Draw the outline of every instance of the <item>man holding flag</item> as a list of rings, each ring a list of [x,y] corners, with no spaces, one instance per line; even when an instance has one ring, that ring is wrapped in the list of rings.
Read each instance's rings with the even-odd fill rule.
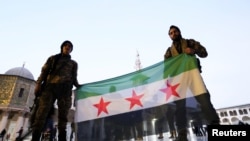
[[[184,50],[188,47],[185,42],[181,37],[179,30],[171,27],[171,30],[174,30],[173,34],[173,38],[177,38],[182,42],[183,40],[185,44],[181,45],[184,53],[170,50],[171,55],[167,53],[166,59],[155,64],[137,71],[116,77],[100,81],[85,84],[75,90],[76,96],[76,103],[75,120],[77,127],[76,135],[78,140],[91,141],[105,141],[108,137],[111,141],[115,138],[122,138],[126,135],[123,126],[126,122],[120,122],[123,115],[131,115],[135,112],[140,114],[141,117],[139,121],[135,120],[143,129],[135,128],[136,133],[129,134],[128,140],[137,138],[137,134],[142,131],[143,135],[142,139],[153,140],[157,139],[156,129],[162,129],[162,133],[165,134],[170,130],[167,127],[168,122],[163,123],[161,128],[157,123],[165,116],[169,117],[168,106],[172,106],[177,118],[173,122],[177,122],[177,129],[179,133],[178,141],[187,141],[187,121],[192,121],[191,114],[199,112],[200,108],[203,112],[208,124],[219,124],[219,118],[213,106],[210,101],[210,97],[199,71],[197,63],[197,59],[194,54],[204,57],[207,55],[205,48],[195,46],[193,49],[187,49],[190,53],[185,53]],[[128,118],[129,123],[134,123],[134,119]],[[200,106],[194,105],[197,101]],[[128,132],[132,133],[131,128]],[[195,100],[190,102],[189,100]]]
[[[177,26],[171,25],[169,31],[169,35],[173,42],[171,46],[167,50],[164,56],[164,60],[167,61],[171,58],[179,55],[184,53],[188,55],[194,56],[198,55],[199,57],[203,58],[207,57],[208,54],[205,48],[198,42],[192,39],[186,39],[182,38],[181,32],[180,30]],[[211,102],[210,97],[208,90],[205,91],[208,91],[204,93],[194,97],[200,105],[203,115],[204,113],[204,117],[207,121],[207,124],[219,124],[220,120],[218,116],[214,107]],[[187,129],[186,131],[187,126],[186,109],[186,99],[183,99],[175,101],[176,107],[176,124],[178,131],[178,136],[177,141],[188,141],[187,138]],[[196,62],[200,72],[201,72],[201,68],[199,59],[197,58]]]

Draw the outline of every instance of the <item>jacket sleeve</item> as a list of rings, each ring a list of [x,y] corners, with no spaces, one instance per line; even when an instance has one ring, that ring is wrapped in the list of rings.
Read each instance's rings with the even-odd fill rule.
[[[77,78],[78,64],[74,61],[73,75],[73,85],[78,88],[80,85]]]
[[[166,51],[164,55],[164,60],[168,59],[168,58],[172,57],[171,51],[170,50],[170,46]]]
[[[189,47],[195,50],[195,55],[196,53],[199,57],[204,58],[208,56],[208,54],[205,47],[200,44],[200,42],[198,42],[193,39],[189,39],[188,42],[188,47]]]
[[[53,57],[54,56],[52,56],[48,58],[46,62],[43,66],[41,70],[41,72],[36,82],[38,83],[36,84],[41,84],[46,81],[46,80],[51,68]]]

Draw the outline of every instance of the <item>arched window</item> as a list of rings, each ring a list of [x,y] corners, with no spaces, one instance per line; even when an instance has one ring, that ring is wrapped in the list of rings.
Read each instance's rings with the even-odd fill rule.
[[[220,112],[220,116],[223,117],[224,117],[224,113],[222,112]]]
[[[236,110],[233,110],[233,115],[235,115],[236,117],[237,113]]]
[[[245,114],[249,114],[248,113],[247,109],[243,109],[243,113]]]
[[[22,98],[20,97],[22,97],[24,92],[24,88],[21,88],[19,92],[18,97]]]
[[[239,110],[239,114],[242,115],[243,115],[243,111],[241,110]]]

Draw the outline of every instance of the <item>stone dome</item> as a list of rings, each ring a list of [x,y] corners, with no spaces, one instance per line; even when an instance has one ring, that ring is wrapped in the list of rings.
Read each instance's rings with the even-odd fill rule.
[[[17,68],[13,68],[9,70],[4,74],[9,75],[15,75],[19,76],[33,80],[34,80],[34,77],[32,73],[27,69],[23,67],[15,67]]]

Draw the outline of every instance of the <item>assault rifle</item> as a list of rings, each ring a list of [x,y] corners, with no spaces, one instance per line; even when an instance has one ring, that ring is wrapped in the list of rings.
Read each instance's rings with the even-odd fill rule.
[[[31,113],[29,121],[30,123],[30,127],[28,131],[25,135],[21,137],[17,137],[16,140],[17,141],[22,141],[28,136],[32,133],[33,129],[32,131],[32,126],[35,120],[35,118],[39,105],[39,99],[41,95],[43,90],[44,90],[46,83],[46,81],[43,81],[42,85],[41,83],[41,88],[39,92],[37,93],[35,93],[35,97],[33,105],[30,108],[30,113]],[[61,53],[54,55],[53,59],[51,60],[51,64],[52,64],[48,73],[46,76],[47,76],[53,72],[58,61],[61,55]],[[54,108],[52,105],[51,111],[55,110],[54,109]],[[64,66],[63,64],[62,66]],[[60,70],[59,68],[58,70]]]

